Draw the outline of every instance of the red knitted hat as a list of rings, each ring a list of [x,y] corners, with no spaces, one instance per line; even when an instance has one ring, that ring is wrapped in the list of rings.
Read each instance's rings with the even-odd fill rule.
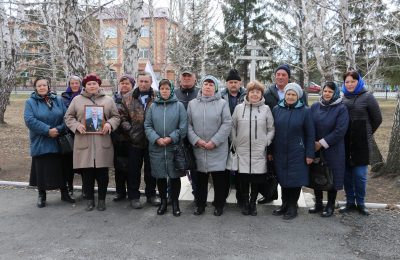
[[[99,76],[98,77],[95,73],[91,73],[87,75],[83,78],[82,84],[84,88],[85,87],[87,83],[87,82],[92,81],[96,81],[99,85],[100,86],[102,82]]]

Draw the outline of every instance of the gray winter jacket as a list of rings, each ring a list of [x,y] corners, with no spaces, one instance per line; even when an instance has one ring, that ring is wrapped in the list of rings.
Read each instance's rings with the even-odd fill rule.
[[[151,170],[153,178],[176,178],[181,177],[181,173],[175,171],[173,160],[174,156],[174,147],[187,135],[187,115],[183,104],[179,102],[175,95],[167,101],[157,98],[155,100],[147,110],[144,125],[146,135],[149,142],[149,151],[151,166]],[[169,137],[172,139],[172,143],[163,147],[156,144],[157,139],[164,137]]]
[[[194,154],[196,159],[197,169],[200,172],[206,172],[225,171],[228,152],[228,139],[231,129],[231,117],[228,104],[225,100],[223,100],[218,92],[213,97],[204,97],[200,90],[197,98],[189,102],[188,109],[188,137],[189,141],[194,147]],[[205,150],[194,145],[201,139],[207,142],[211,141],[217,146],[212,150]]]
[[[266,154],[266,149],[271,143],[275,133],[274,124],[274,120],[270,108],[264,104],[264,98],[260,101],[254,104],[250,104],[246,97],[243,103],[237,106],[232,116],[232,123],[231,140],[232,140],[239,158],[239,173],[262,174],[267,173]]]

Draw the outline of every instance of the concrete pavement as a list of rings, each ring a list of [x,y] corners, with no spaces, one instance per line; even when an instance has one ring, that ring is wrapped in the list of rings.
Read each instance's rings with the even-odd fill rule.
[[[258,217],[243,216],[234,204],[229,204],[221,217],[212,216],[213,207],[209,204],[204,215],[195,217],[192,213],[193,206],[191,202],[181,201],[182,217],[173,217],[170,208],[165,216],[157,216],[155,207],[147,206],[139,210],[134,210],[129,207],[127,202],[117,203],[110,201],[112,196],[107,196],[107,210],[103,212],[96,211],[85,212],[85,201],[78,201],[74,206],[60,201],[60,192],[48,192],[47,206],[42,209],[36,207],[37,190],[23,189],[0,187],[0,259],[207,259],[359,259],[345,243],[345,237],[351,232],[351,228],[342,224],[340,215],[327,219],[305,213],[307,209],[299,208],[299,217],[291,221],[285,221],[281,218],[271,215],[274,206],[258,206]]]

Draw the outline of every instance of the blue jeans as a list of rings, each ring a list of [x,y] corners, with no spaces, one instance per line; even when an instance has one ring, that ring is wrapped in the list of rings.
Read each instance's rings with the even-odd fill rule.
[[[360,206],[365,204],[365,200],[367,180],[368,167],[367,165],[361,166],[356,166],[352,167],[346,164],[346,169],[344,179],[344,186],[346,197],[347,204],[356,204]]]

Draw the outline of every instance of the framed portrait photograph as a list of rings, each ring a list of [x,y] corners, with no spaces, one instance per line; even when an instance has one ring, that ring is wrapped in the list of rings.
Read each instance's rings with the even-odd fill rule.
[[[104,108],[103,106],[91,105],[86,105],[85,108],[85,123],[86,133],[89,134],[102,134],[102,132],[104,124]]]

